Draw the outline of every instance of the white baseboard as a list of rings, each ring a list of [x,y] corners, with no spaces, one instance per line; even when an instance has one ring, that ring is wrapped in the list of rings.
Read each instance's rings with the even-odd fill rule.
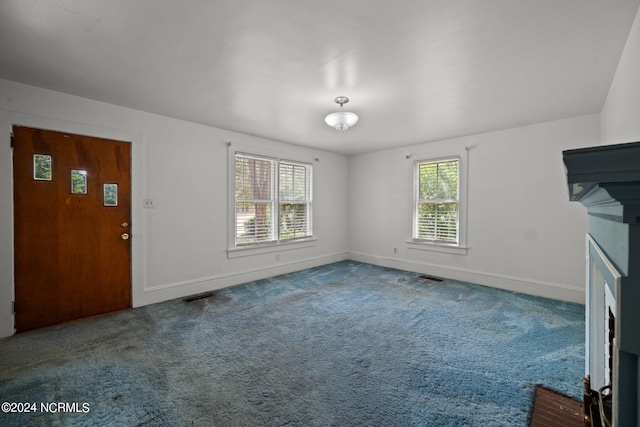
[[[0,338],[3,338],[11,336],[15,334],[15,331],[13,325],[14,325],[13,316],[9,317],[10,316],[3,316],[2,320],[0,323]]]
[[[261,267],[184,281],[171,283],[145,288],[143,305],[151,304],[205,292],[213,291],[227,287],[340,261],[350,260],[425,274],[493,287],[538,296],[583,304],[585,300],[585,290],[561,284],[468,269],[453,267],[418,261],[387,257],[357,252],[345,252],[331,254]]]
[[[474,270],[398,258],[393,258],[357,252],[349,252],[349,259],[381,266],[426,274],[434,276],[483,285],[501,289],[581,304],[585,304],[585,289],[554,283],[504,275],[495,273]]]
[[[144,303],[135,306],[146,305],[183,297],[200,293],[212,291],[236,285],[305,269],[319,266],[349,259],[349,252],[341,252],[287,262],[281,262],[271,265],[194,279],[144,288]]]

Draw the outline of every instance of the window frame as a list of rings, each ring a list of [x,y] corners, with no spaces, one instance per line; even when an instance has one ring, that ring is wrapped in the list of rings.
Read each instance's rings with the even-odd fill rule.
[[[252,147],[245,147],[229,143],[228,156],[228,197],[228,239],[227,256],[231,258],[297,249],[304,247],[314,246],[316,240],[313,229],[313,164],[289,153],[269,152]],[[271,192],[270,204],[271,202],[270,239],[264,241],[250,242],[237,242],[237,203],[252,202],[248,199],[236,199],[236,159],[238,155],[259,160],[272,161]],[[304,198],[297,200],[282,199],[280,184],[280,165],[304,166],[305,170],[305,183]],[[305,221],[306,235],[292,238],[282,238],[281,219],[280,213],[282,205],[290,202],[306,205]],[[280,257],[276,255],[276,262]],[[264,199],[257,202],[266,202]]]
[[[412,249],[441,252],[462,255],[466,255],[467,251],[467,176],[468,151],[466,147],[461,150],[451,150],[427,153],[415,156],[407,156],[407,158],[412,157],[417,157],[418,159],[411,162],[412,190],[412,206],[411,210],[412,214],[412,221],[410,229],[411,237],[407,242],[407,248]],[[417,234],[416,230],[419,212],[419,165],[423,164],[447,162],[453,160],[458,160],[458,212],[457,216],[458,238],[457,243],[417,238]]]

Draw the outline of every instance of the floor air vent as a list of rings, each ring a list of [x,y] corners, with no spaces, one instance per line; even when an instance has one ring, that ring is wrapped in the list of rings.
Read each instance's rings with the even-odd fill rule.
[[[444,280],[442,279],[430,276],[422,275],[420,275],[419,278],[425,280],[427,280],[435,282],[441,282]]]
[[[214,295],[214,292],[206,292],[208,293],[204,293],[195,295],[188,297],[183,300],[186,304],[187,303],[203,299],[208,298]]]

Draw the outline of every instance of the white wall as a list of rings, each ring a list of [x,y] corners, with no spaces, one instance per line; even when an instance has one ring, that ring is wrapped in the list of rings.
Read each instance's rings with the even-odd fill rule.
[[[626,44],[601,115],[602,144],[610,144],[640,141],[640,9],[637,14]]]
[[[353,259],[533,294],[583,303],[585,278],[584,249],[588,220],[582,205],[569,202],[562,156],[562,150],[599,145],[599,114],[594,114],[570,119],[551,122],[351,157],[349,170],[350,190],[350,215],[349,226],[351,255]],[[406,243],[411,237],[412,201],[412,165],[419,151],[425,159],[431,153],[449,149],[468,147],[468,253],[461,255],[409,249]],[[394,256],[392,248],[398,248],[399,253]]]
[[[20,84],[0,79],[0,337],[13,334],[11,303],[13,299],[13,237],[12,174],[10,134],[12,124],[132,141],[132,197],[133,305],[138,306],[244,282],[348,258],[347,224],[344,220],[348,213],[348,159],[343,156],[199,125]],[[306,159],[314,164],[314,233],[317,238],[314,246],[280,252],[278,263],[273,253],[227,259],[227,145],[229,141],[247,146],[268,147]],[[156,209],[142,209],[142,198],[155,198]]]

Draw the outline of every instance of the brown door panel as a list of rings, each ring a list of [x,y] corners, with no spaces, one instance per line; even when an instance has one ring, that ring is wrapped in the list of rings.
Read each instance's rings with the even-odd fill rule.
[[[14,197],[16,328],[19,332],[131,307],[131,267],[130,240],[122,240],[121,233],[130,233],[130,191],[131,145],[126,142],[14,126]],[[51,155],[51,180],[34,180],[34,154]],[[86,171],[86,194],[72,194],[71,170]],[[103,184],[117,184],[117,206],[105,206]]]

